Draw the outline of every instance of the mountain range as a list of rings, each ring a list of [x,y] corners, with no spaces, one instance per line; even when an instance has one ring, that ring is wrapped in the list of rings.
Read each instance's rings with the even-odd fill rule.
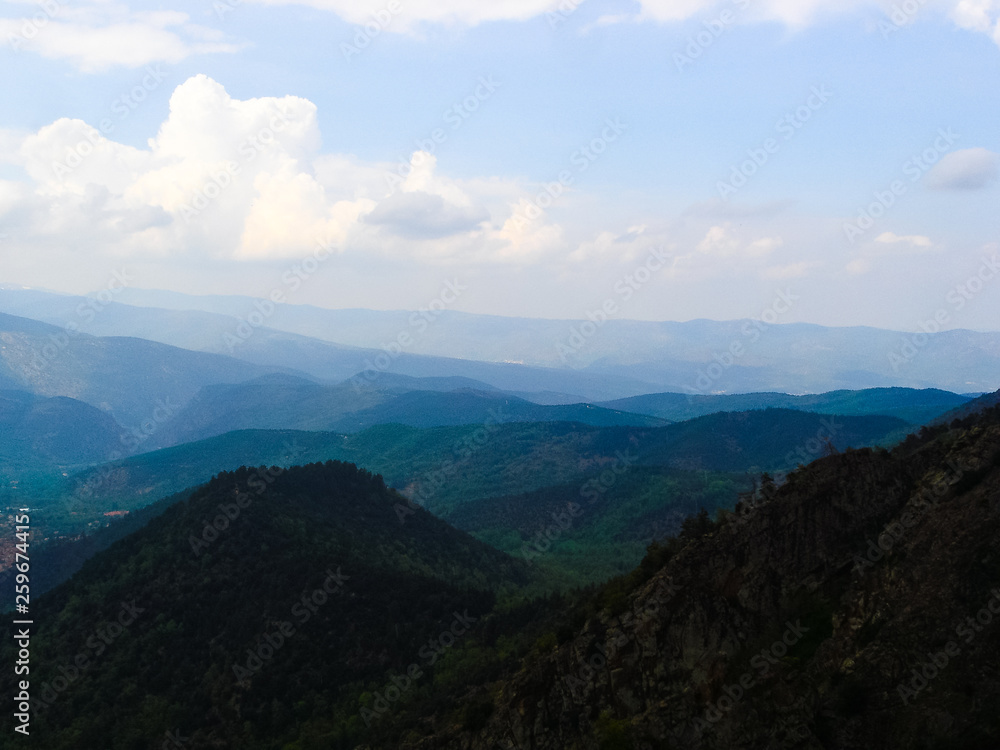
[[[153,748],[176,736],[191,748],[456,748],[823,747],[828,748],[993,747],[1000,738],[998,718],[1000,637],[990,625],[999,602],[1000,411],[995,408],[915,434],[891,450],[852,450],[818,459],[712,519],[706,512],[687,518],[678,534],[650,548],[639,566],[599,587],[539,598],[526,594],[541,569],[492,549],[418,509],[401,524],[394,509],[403,499],[372,474],[336,461],[287,470],[263,466],[223,472],[84,564],[76,575],[41,598],[35,609],[32,742],[53,750],[95,746]],[[9,636],[0,649],[13,662],[15,645]],[[0,678],[5,692],[15,688],[7,671]],[[571,505],[563,505],[566,518],[580,517]]]
[[[546,393],[558,403],[608,400],[665,391],[694,395],[757,392],[807,393],[889,387],[938,388],[964,394],[992,391],[999,387],[1000,334],[953,330],[930,335],[862,327],[836,328],[759,320],[652,322],[609,319],[599,326],[587,320],[541,320],[475,315],[448,310],[416,311],[331,310],[304,305],[278,304],[248,297],[195,296],[125,287],[107,302],[34,290],[0,288],[0,310],[65,326],[69,322],[94,335],[146,337],[184,348],[234,356],[261,365],[292,368],[325,380],[342,380],[367,370],[375,380],[382,371],[417,376],[466,376],[518,394]]]
[[[404,351],[381,348],[402,314],[261,305],[253,299],[188,297],[126,289],[114,300],[0,288],[0,406],[0,500],[9,516],[31,516],[33,742],[47,750],[80,747],[304,750],[308,748],[745,748],[994,747],[1000,734],[995,718],[997,641],[984,620],[998,576],[996,538],[1000,427],[991,334],[951,331],[908,360],[927,380],[887,374],[880,360],[892,332],[768,325],[743,349],[714,349],[748,322],[653,324],[611,320],[577,349],[578,362],[555,362],[544,352],[567,322],[502,319],[443,312]],[[5,540],[0,587],[18,586],[13,541]],[[499,347],[520,361],[491,361]],[[13,637],[0,648],[13,661]],[[817,382],[845,386],[819,393]]]

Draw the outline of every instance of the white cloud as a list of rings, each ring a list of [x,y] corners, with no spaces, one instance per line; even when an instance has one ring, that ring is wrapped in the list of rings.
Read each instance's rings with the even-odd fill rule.
[[[932,17],[942,12],[950,16],[954,23],[962,28],[989,34],[1000,44],[1000,0],[914,0],[916,7],[912,12],[904,4],[895,0],[640,0],[642,17],[664,22],[679,21],[702,15],[709,17],[721,15],[725,11],[730,11],[736,22],[777,21],[791,28],[801,28],[827,18],[862,10],[873,11],[908,24],[920,17]]]
[[[747,248],[747,255],[751,257],[765,257],[784,244],[782,238],[778,237],[766,237],[754,241],[749,244]]]
[[[871,268],[871,263],[869,259],[865,258],[859,258],[849,261],[845,269],[849,275],[862,275],[868,273]]]
[[[37,13],[35,4],[20,3],[33,10],[20,18],[0,18],[0,45],[35,53],[50,59],[67,60],[84,72],[100,72],[116,66],[138,68],[155,62],[176,63],[194,55],[237,52],[245,45],[227,40],[220,30],[195,24],[186,13],[175,11],[133,11],[125,3],[95,0],[81,4],[50,0],[47,12]],[[243,0],[271,6],[301,5],[328,11],[353,24],[377,26],[380,31],[415,34],[426,24],[467,28],[494,21],[528,21],[559,10],[568,0],[505,0],[499,3],[476,0]],[[606,15],[583,27],[583,33],[599,27],[628,21],[679,22],[702,17],[712,19],[728,11],[736,23],[775,21],[795,29],[844,13],[867,9],[889,17],[899,4],[888,0],[640,0],[638,13]],[[1000,0],[926,0],[915,14],[906,15],[907,23],[917,16],[940,17],[944,11],[958,27],[991,35],[1000,45]],[[573,0],[575,6],[588,4],[582,0]]]
[[[729,10],[735,23],[777,22],[796,29],[847,13],[868,10],[889,18],[900,13],[901,3],[896,0],[637,0],[641,10],[636,14],[606,14],[582,28],[580,33],[586,33],[596,28],[625,22],[649,20],[664,23],[684,21],[699,17],[714,18]],[[575,7],[585,4],[585,0],[510,0],[494,3],[482,3],[475,0],[400,0],[402,9],[399,21],[387,30],[407,31],[424,22],[471,26],[490,21],[523,21],[565,7],[568,1]],[[920,4],[915,12],[902,11],[905,24],[920,16],[947,14],[959,27],[989,34],[1000,44],[1000,0],[915,0]],[[350,22],[361,24],[369,22],[387,6],[384,0],[250,0],[275,5],[299,3],[335,12]]]
[[[4,129],[0,128],[0,164],[14,164],[18,163],[17,151],[21,143],[28,133],[10,129]]]
[[[479,0],[398,0],[399,14],[390,13],[388,0],[253,0],[259,3],[269,5],[281,5],[298,4],[333,12],[348,22],[360,25],[374,22],[389,31],[411,30],[416,24],[427,22],[446,25],[474,26],[488,21],[524,21],[557,9],[563,0],[504,0],[500,2],[483,2]]]
[[[946,190],[977,190],[987,187],[1000,177],[1000,155],[984,148],[972,148],[949,153],[933,168],[924,181],[930,188]]]
[[[710,228],[702,241],[698,244],[697,249],[699,253],[725,256],[735,255],[740,250],[740,241],[733,235],[728,226],[715,226]]]
[[[733,230],[729,223],[711,227],[702,241],[698,244],[697,249],[700,253],[727,258],[737,256],[742,256],[748,258],[762,258],[770,254],[782,245],[783,241],[781,237],[769,237],[759,238],[749,242],[742,238]]]
[[[481,207],[465,207],[446,202],[442,196],[422,191],[408,191],[393,194],[373,208],[363,219],[365,223],[389,228],[392,232],[403,237],[424,238],[438,238],[476,229],[480,224],[489,220],[489,214]]]
[[[31,52],[52,60],[67,60],[83,72],[96,73],[118,66],[137,68],[157,62],[176,63],[194,55],[213,53],[232,53],[240,50],[241,45],[225,42],[219,31],[190,23],[188,14],[172,11],[136,12],[121,4],[106,2],[93,2],[80,5],[52,0],[39,6],[31,4],[32,11],[21,18],[0,18],[0,44],[19,52]]]
[[[0,180],[0,219],[11,210],[24,198],[24,191],[23,186],[18,183],[12,181]]]
[[[1000,4],[995,0],[958,0],[951,12],[951,16],[960,27],[981,32],[990,32],[996,24],[997,13],[1000,8]]]
[[[79,195],[84,193],[88,185],[98,185],[111,191],[121,193],[150,165],[151,153],[113,142],[104,137],[97,129],[80,120],[63,118],[24,138],[19,148],[25,170],[38,184],[40,192],[52,195],[71,193]]]
[[[778,21],[792,27],[801,27],[815,20],[821,15],[839,13],[867,4],[873,4],[871,0],[666,0],[640,0],[643,17],[662,22],[681,21],[696,16],[718,14],[729,11],[733,17],[743,20],[759,20]]]
[[[566,6],[567,0],[510,0],[489,3],[478,0],[397,0],[399,13],[387,15],[387,0],[249,0],[268,5],[298,4],[332,12],[349,22],[360,25],[375,22],[385,31],[409,32],[426,23],[456,26],[473,26],[492,21],[526,21]],[[774,21],[795,29],[850,12],[868,10],[890,17],[901,4],[895,0],[639,0],[640,11],[634,14],[608,14],[583,27],[581,34],[603,26],[631,21],[678,22],[703,16],[709,19],[728,11],[736,23]],[[959,27],[990,34],[1000,43],[1000,2],[996,0],[921,0],[915,13],[903,13],[905,24],[922,15],[946,13]],[[571,0],[573,7],[589,4],[581,0]]]
[[[630,263],[648,254],[653,249],[665,246],[666,238],[657,234],[647,233],[647,225],[635,225],[627,228],[624,233],[618,233],[603,231],[592,239],[579,244],[575,250],[567,256],[567,260],[573,263],[590,263],[595,261],[608,260]]]
[[[635,15],[627,14],[607,14],[599,17],[594,21],[581,27],[578,33],[581,35],[585,35],[596,29],[640,20]]]
[[[794,278],[800,278],[806,276],[810,269],[818,265],[817,262],[800,261],[798,262],[781,266],[774,266],[763,270],[760,275],[762,279],[775,280],[784,280]]]
[[[929,237],[917,235],[899,236],[892,232],[887,231],[875,238],[875,242],[885,244],[893,244],[904,243],[914,247],[921,247],[925,248],[932,247],[933,243]]]
[[[129,257],[184,255],[217,259],[262,260],[306,255],[319,242],[331,242],[358,252],[417,257],[438,261],[471,260],[521,263],[555,251],[563,245],[562,230],[540,215],[534,222],[514,217],[515,208],[527,205],[528,190],[509,180],[454,180],[440,173],[433,155],[415,152],[405,178],[387,179],[399,166],[363,162],[343,154],[318,155],[321,144],[315,104],[294,96],[236,100],[215,80],[199,74],[177,87],[170,98],[169,115],[145,149],[113,142],[84,121],[64,118],[29,134],[0,133],[0,158],[22,167],[29,181],[0,183],[0,211],[18,217],[12,238],[26,254],[40,236],[59,244]]]
[[[534,205],[525,198],[513,205],[511,215],[495,235],[499,245],[494,252],[494,258],[499,261],[514,263],[524,263],[539,259],[564,248],[564,232],[560,226],[546,223],[543,216],[533,219],[529,218],[529,208]]]

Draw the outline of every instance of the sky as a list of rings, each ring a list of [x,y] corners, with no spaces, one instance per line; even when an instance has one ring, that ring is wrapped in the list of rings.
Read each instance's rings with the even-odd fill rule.
[[[84,294],[120,284],[198,294],[245,294],[333,308],[418,309],[443,298],[455,310],[510,316],[582,319],[599,314],[646,320],[755,318],[779,305],[782,321],[920,330],[929,326],[997,331],[1000,313],[1000,0],[555,0],[206,0],[165,4],[85,0],[0,1],[0,283]]]

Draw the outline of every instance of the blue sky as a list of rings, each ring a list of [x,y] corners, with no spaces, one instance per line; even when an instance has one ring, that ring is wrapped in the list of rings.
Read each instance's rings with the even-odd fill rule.
[[[75,292],[99,289],[125,264],[141,287],[267,296],[286,271],[324,243],[323,260],[291,299],[330,307],[419,308],[455,278],[468,287],[455,309],[505,315],[580,318],[614,296],[615,283],[647,264],[653,250],[670,257],[619,310],[622,317],[671,320],[752,318],[788,288],[800,299],[782,320],[914,329],[942,308],[950,311],[948,326],[995,330],[1000,308],[1000,274],[989,275],[999,249],[1000,0],[913,0],[644,0],[640,2],[513,0],[489,4],[450,0],[171,3],[0,2],[0,255],[4,282]],[[948,297],[978,274],[966,304],[958,311]]]

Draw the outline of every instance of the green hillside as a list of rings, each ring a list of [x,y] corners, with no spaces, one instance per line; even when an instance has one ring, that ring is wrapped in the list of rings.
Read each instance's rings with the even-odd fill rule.
[[[301,733],[304,721],[319,721],[334,747],[346,747],[333,739],[358,732],[358,697],[367,684],[381,685],[387,671],[404,674],[426,645],[459,619],[476,621],[493,608],[497,591],[526,582],[525,567],[420,510],[401,525],[392,510],[397,500],[380,479],[346,464],[331,462],[287,470],[263,467],[224,473],[138,531],[87,562],[74,578],[33,603],[32,676],[37,717],[32,727],[32,746],[51,750],[159,747],[167,730],[197,737],[195,747],[273,748]],[[0,689],[13,696],[12,670],[4,670]],[[9,636],[1,647],[5,661],[12,655]],[[78,670],[67,684],[62,664]],[[0,730],[11,737],[9,711]]]
[[[626,459],[639,465],[698,470],[738,472],[788,469],[825,453],[829,437],[834,448],[879,444],[898,434],[905,426],[900,420],[884,417],[854,417],[832,418],[790,410],[768,410],[738,414],[715,414],[685,423],[652,428],[626,427],[596,427],[572,423],[498,423],[422,429],[386,424],[353,434],[247,430],[138,456],[71,477],[49,494],[49,504],[129,509],[203,482],[219,469],[232,469],[246,462],[290,465],[306,461],[336,459],[350,461],[383,475],[389,484],[435,512],[478,498],[514,494],[593,477]]]
[[[650,394],[601,403],[604,407],[651,415],[674,421],[681,421],[721,411],[742,411],[771,408],[785,408],[819,413],[852,416],[880,415],[897,417],[911,424],[925,424],[938,416],[967,402],[969,397],[937,389],[898,388],[873,388],[853,391],[841,390],[818,394],[794,396],[782,393],[754,393],[713,395],[670,393]]]
[[[570,421],[597,426],[629,425],[640,426],[662,426],[668,421],[647,415],[631,414],[586,404],[544,406],[502,392],[465,387],[447,391],[427,389],[422,380],[413,378],[411,387],[401,388],[401,377],[387,377],[385,383],[347,382],[333,386],[322,386],[302,379],[285,376],[269,376],[246,383],[207,386],[149,440],[149,448],[164,447],[203,439],[239,429],[288,429],[353,433],[381,424],[399,424],[416,427],[456,426],[481,423],[491,419],[509,422],[539,422]]]
[[[508,554],[537,568],[548,589],[567,589],[603,581],[628,572],[639,564],[650,542],[680,533],[684,520],[704,510],[714,516],[720,509],[732,509],[739,494],[750,489],[751,482],[745,474],[675,470],[658,467],[632,466],[602,483],[601,478],[463,504],[444,514],[447,521]]]

